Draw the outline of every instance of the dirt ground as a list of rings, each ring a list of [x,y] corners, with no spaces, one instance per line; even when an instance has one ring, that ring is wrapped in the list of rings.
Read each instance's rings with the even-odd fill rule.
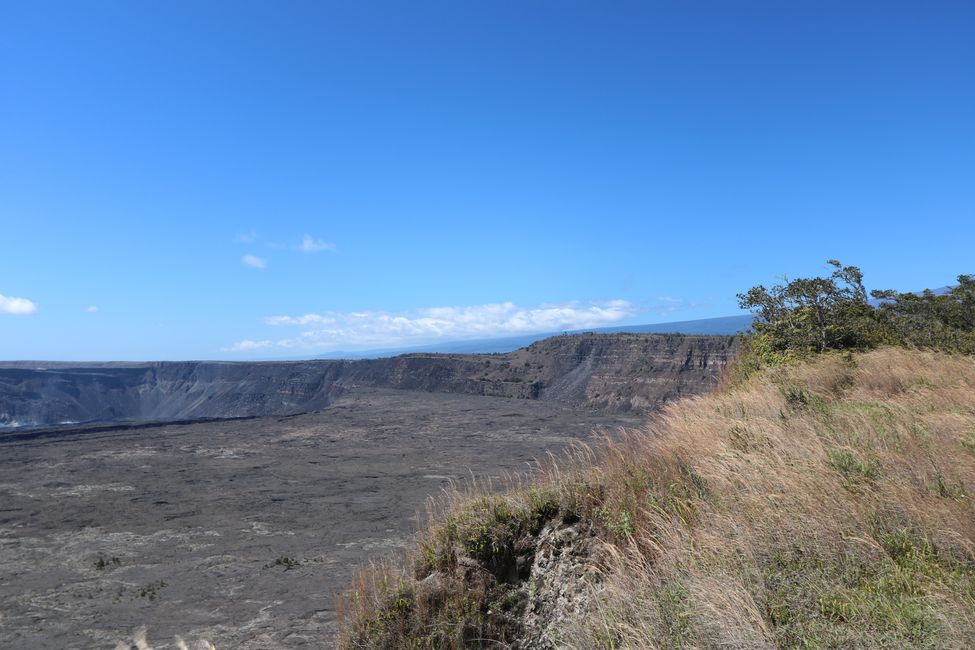
[[[219,649],[331,648],[335,627],[335,595],[346,588],[356,568],[376,556],[395,552],[407,542],[428,499],[452,480],[465,480],[473,473],[480,482],[529,469],[533,459],[562,449],[571,439],[588,439],[593,429],[639,425],[639,417],[607,416],[538,401],[402,391],[361,389],[348,394],[324,411],[305,415],[50,435],[0,444],[0,648],[11,649],[113,648],[145,625],[153,649],[175,648],[175,634],[191,643],[206,638]]]

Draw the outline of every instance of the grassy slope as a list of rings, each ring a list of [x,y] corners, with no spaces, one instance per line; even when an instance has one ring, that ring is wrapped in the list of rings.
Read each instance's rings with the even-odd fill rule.
[[[975,508],[969,491],[975,489],[975,358],[884,348],[852,357],[824,356],[810,363],[769,370],[738,386],[672,404],[645,430],[579,454],[570,462],[500,496],[458,495],[434,516],[404,569],[381,567],[362,575],[344,611],[344,647],[518,647],[524,603],[524,559],[531,557],[537,533],[546,522],[591,520],[603,545],[590,611],[562,624],[557,647],[654,648],[732,647],[871,648],[966,648],[975,642]]]

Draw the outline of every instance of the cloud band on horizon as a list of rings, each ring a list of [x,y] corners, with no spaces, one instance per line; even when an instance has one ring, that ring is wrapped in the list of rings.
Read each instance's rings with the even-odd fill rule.
[[[265,323],[270,326],[293,326],[306,328],[295,336],[278,339],[242,340],[222,350],[226,352],[245,352],[277,349],[327,352],[345,347],[360,348],[417,344],[445,340],[457,340],[594,328],[616,324],[638,313],[637,306],[625,300],[582,303],[578,301],[529,307],[520,307],[510,302],[461,307],[435,307],[395,313],[379,311],[310,313],[299,316],[275,316],[266,318]]]

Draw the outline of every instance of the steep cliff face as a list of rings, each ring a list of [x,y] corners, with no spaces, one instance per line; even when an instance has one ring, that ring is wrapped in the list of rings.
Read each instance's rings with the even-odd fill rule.
[[[96,366],[37,368],[0,368],[0,425],[45,425],[79,422],[128,420],[150,421],[294,414],[326,407],[339,389],[335,382],[343,362],[321,363],[255,363],[161,362],[135,366]]]
[[[584,406],[603,411],[648,411],[678,397],[702,393],[715,384],[723,368],[731,361],[739,346],[737,337],[618,334],[586,334],[547,339],[512,354],[538,358],[536,365],[545,365],[540,397]]]
[[[697,394],[712,386],[737,349],[737,337],[624,334],[581,334],[552,337],[507,354],[493,355],[411,355],[359,363],[345,375],[368,385],[408,389],[549,400],[606,411],[646,411],[684,395]]]
[[[550,338],[511,353],[496,355],[457,355],[415,354],[376,360],[243,363],[195,362],[161,362],[142,364],[8,364],[0,369],[0,426],[35,426],[74,422],[133,420],[144,421],[296,414],[325,408],[342,391],[366,387],[548,400],[604,411],[647,411],[682,395],[701,393],[713,384],[736,350],[736,339],[727,337],[609,334],[585,334]]]

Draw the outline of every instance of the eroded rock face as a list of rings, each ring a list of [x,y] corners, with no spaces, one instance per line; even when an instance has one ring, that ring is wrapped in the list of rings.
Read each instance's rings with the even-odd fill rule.
[[[593,594],[601,579],[599,542],[589,524],[579,522],[568,526],[546,526],[539,535],[532,569],[526,585],[527,599],[523,620],[523,650],[552,650],[563,646],[573,621],[585,616],[591,611]]]
[[[459,545],[455,548],[456,562],[448,568],[434,571],[414,584],[415,602],[420,611],[435,611],[444,607],[444,603],[459,601],[457,597],[474,595],[482,607],[486,606],[487,624],[475,629],[465,628],[466,639],[489,640],[511,650],[555,650],[566,646],[577,623],[591,612],[602,578],[604,547],[591,523],[581,522],[566,524],[558,517],[544,524],[540,530],[520,536],[508,547],[493,550],[494,555],[471,557]],[[465,622],[456,619],[449,627],[461,629]],[[366,642],[367,647],[379,647],[373,642]]]
[[[650,411],[671,400],[709,390],[738,348],[735,337],[620,334],[584,334],[549,338],[508,354],[488,355],[413,354],[390,358],[353,361],[315,361],[240,363],[218,362],[177,362],[76,364],[0,363],[0,426],[47,426],[77,422],[162,421],[297,414],[323,409],[348,388],[367,387],[554,401],[609,413]]]
[[[584,334],[546,339],[511,354],[530,361],[533,356],[544,361],[544,376],[541,380],[540,398],[584,406],[604,412],[646,412],[657,408],[666,402],[706,391],[717,382],[723,370],[736,354],[739,344],[738,337],[622,334]]]

